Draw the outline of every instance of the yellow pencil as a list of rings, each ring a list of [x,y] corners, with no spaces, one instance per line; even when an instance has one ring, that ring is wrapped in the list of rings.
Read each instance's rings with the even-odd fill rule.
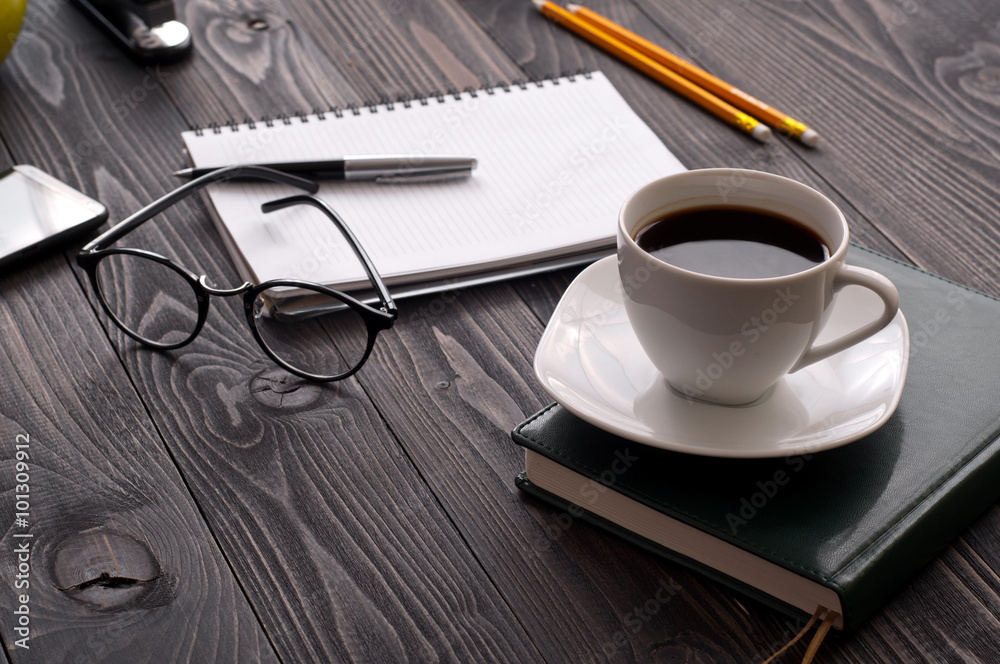
[[[618,39],[593,25],[580,19],[559,6],[545,0],[532,0],[542,14],[627,63],[657,81],[698,104],[724,121],[741,129],[760,142],[766,142],[771,136],[771,130],[746,113],[700,87]]]
[[[809,147],[815,147],[820,137],[816,131],[756,98],[742,91],[630,31],[599,14],[582,6],[570,4],[566,8],[569,13],[600,30],[675,72],[713,94],[748,113],[781,132],[787,133]]]

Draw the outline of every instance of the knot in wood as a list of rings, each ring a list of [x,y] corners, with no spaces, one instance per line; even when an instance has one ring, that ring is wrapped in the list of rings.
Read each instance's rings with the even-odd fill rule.
[[[263,405],[273,408],[296,408],[310,405],[318,399],[322,392],[322,388],[319,384],[297,377],[277,367],[271,367],[258,374],[250,383],[250,392],[254,399]]]
[[[75,535],[58,544],[53,563],[53,578],[59,590],[68,597],[100,611],[113,611],[138,608],[151,608],[169,603],[173,598],[173,584],[167,575],[163,573],[155,557],[146,545],[132,538],[116,533],[97,529]]]

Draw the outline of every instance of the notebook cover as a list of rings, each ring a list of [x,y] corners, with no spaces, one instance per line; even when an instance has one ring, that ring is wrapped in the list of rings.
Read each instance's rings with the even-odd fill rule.
[[[1000,496],[1000,407],[995,400],[1000,373],[1000,356],[993,347],[1000,314],[1000,301],[874,252],[852,246],[848,262],[880,271],[896,284],[910,331],[911,351],[907,381],[897,411],[880,430],[856,442],[822,453],[775,459],[748,460],[701,457],[662,450],[619,438],[579,419],[554,403],[514,428],[512,440],[587,476],[610,485],[618,492],[836,590],[843,602],[845,630],[854,629],[904,585],[911,577]],[[622,474],[605,473],[620,455],[636,458]]]

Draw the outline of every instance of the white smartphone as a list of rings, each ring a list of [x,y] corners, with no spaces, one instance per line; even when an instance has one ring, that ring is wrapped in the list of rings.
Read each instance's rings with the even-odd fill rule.
[[[36,253],[55,247],[102,224],[109,217],[105,206],[31,165],[17,165],[0,174],[0,270]]]

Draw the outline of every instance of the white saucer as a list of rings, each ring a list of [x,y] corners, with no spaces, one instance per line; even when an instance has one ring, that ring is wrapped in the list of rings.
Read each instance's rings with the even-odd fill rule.
[[[565,408],[598,427],[628,439],[664,449],[707,456],[753,458],[790,456],[821,451],[850,443],[878,429],[893,413],[899,402],[907,370],[909,331],[901,311],[887,328],[862,343],[783,378],[764,399],[750,406],[728,407],[691,400],[672,390],[647,358],[634,335],[622,303],[615,256],[611,256],[589,266],[568,286],[545,331],[535,355],[535,372],[547,392]],[[829,340],[876,317],[882,305],[874,293],[853,285],[836,294],[828,322],[817,341]]]

